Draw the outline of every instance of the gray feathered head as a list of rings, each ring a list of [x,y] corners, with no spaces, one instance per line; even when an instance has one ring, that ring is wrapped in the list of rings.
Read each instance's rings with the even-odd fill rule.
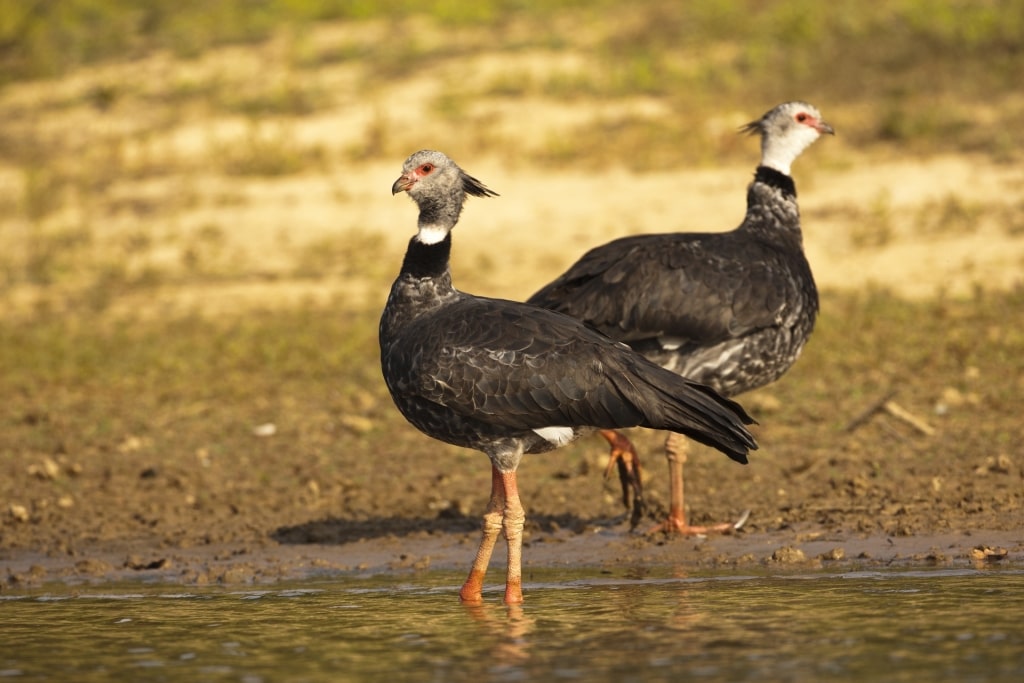
[[[466,196],[486,197],[499,196],[495,192],[486,187],[482,182],[466,173],[452,160],[441,152],[430,150],[421,150],[408,157],[403,165],[402,173],[392,186],[392,193],[407,192],[420,208],[418,224],[420,242],[433,243],[441,240],[452,229],[459,219]]]
[[[771,167],[789,176],[791,164],[806,148],[823,134],[835,135],[831,125],[824,121],[818,109],[809,103],[797,101],[781,104],[764,114],[761,118],[741,127],[741,132],[761,135],[762,143],[762,158],[761,165]]]

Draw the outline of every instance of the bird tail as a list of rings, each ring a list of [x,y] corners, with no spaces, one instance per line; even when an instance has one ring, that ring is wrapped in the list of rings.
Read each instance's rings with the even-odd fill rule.
[[[649,423],[641,426],[676,432],[721,451],[737,462],[748,464],[747,454],[751,450],[756,450],[758,446],[753,436],[745,425],[757,424],[739,403],[722,396],[708,386],[686,379],[652,363],[640,376],[646,381],[648,391],[639,392],[648,399],[640,407]]]

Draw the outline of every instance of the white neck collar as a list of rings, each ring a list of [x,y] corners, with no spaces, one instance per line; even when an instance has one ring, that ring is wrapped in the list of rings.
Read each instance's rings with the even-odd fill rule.
[[[416,238],[421,243],[427,245],[432,245],[437,244],[443,241],[450,231],[450,229],[434,224],[420,224]]]

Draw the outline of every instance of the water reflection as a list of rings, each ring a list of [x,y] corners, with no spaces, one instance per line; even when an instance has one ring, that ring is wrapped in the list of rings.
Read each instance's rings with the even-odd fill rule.
[[[462,607],[479,630],[479,637],[485,641],[489,640],[493,641],[487,656],[498,669],[519,667],[529,659],[530,636],[534,629],[535,619],[526,615],[523,605],[463,605]]]
[[[591,681],[766,680],[915,681],[1024,681],[1024,571],[987,572],[950,571],[793,576],[687,576],[684,571],[640,578],[582,577],[575,581],[561,573],[535,574],[524,606],[503,606],[498,585],[485,593],[485,604],[466,607],[453,598],[461,575],[417,575],[414,581],[385,577],[243,591],[208,589],[191,592],[134,586],[125,591],[65,591],[0,596],[0,677],[22,680],[241,680],[250,683],[275,680],[502,681],[577,679]]]

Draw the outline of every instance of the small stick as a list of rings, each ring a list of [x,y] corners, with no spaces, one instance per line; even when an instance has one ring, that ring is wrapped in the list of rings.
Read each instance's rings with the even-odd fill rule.
[[[883,406],[886,412],[895,417],[905,422],[918,431],[927,436],[932,436],[935,432],[933,427],[903,408],[891,400],[887,400]]]
[[[869,420],[874,414],[886,408],[886,406],[896,394],[898,390],[892,390],[874,402],[867,408],[851,420],[845,428],[846,432],[852,432]]]
[[[924,421],[903,408],[892,399],[898,391],[892,390],[872,403],[849,422],[845,428],[847,432],[852,432],[861,426],[877,413],[883,411],[909,425],[919,432],[927,436],[932,436],[935,432],[934,428]]]

